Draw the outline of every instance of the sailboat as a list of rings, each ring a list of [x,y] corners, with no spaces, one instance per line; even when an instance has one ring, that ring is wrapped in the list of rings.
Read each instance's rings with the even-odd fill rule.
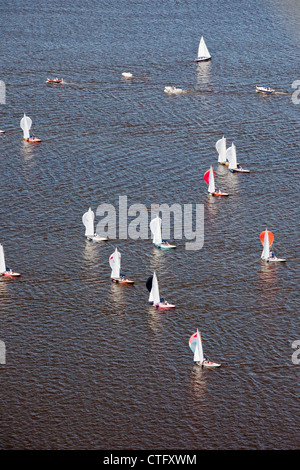
[[[218,163],[229,166],[228,165],[228,162],[226,158],[226,139],[223,135],[223,137],[217,141],[215,146],[218,153]]]
[[[176,245],[172,245],[166,240],[162,240],[161,227],[161,220],[162,219],[157,216],[155,218],[151,220],[150,225],[150,229],[153,235],[153,242],[156,247],[162,249],[167,249],[176,248]]]
[[[203,350],[201,335],[198,329],[197,328],[197,332],[192,335],[189,340],[189,346],[192,351],[194,354],[194,361],[195,363],[200,365],[203,367],[219,367],[222,365],[221,364],[211,361],[204,355]]]
[[[107,241],[107,237],[103,237],[99,235],[94,232],[94,213],[90,207],[89,210],[83,214],[82,219],[82,221],[86,229],[85,232],[85,236],[88,240],[93,241]]]
[[[152,277],[151,275],[147,280],[146,283],[147,290],[149,291],[149,303],[157,308],[161,309],[165,309],[174,308],[177,306],[173,304],[169,304],[165,299],[161,298],[160,298],[158,282],[157,277],[155,271]]]
[[[41,140],[30,134],[31,127],[32,125],[32,121],[30,117],[25,115],[25,112],[24,115],[20,122],[20,126],[23,131],[23,138],[28,142],[35,142],[33,143],[41,142]]]
[[[116,248],[114,252],[109,258],[109,263],[112,270],[111,273],[111,279],[113,282],[120,283],[132,284],[135,282],[132,280],[128,279],[125,275],[120,273],[121,263],[121,255],[117,248]]]
[[[210,169],[205,172],[204,175],[204,179],[205,181],[208,185],[208,192],[213,196],[230,196],[228,195],[230,194],[221,192],[221,190],[216,190],[215,185],[215,173],[211,165],[210,168]]]
[[[10,268],[6,266],[4,253],[4,249],[2,244],[0,244],[0,274],[1,276],[12,277],[18,277],[22,274],[15,272],[13,272]]]
[[[233,142],[231,146],[231,147],[228,148],[226,152],[226,159],[227,159],[229,163],[228,167],[229,169],[232,173],[236,172],[245,173],[249,173],[250,171],[251,170],[243,169],[237,162],[236,151],[236,147]]]
[[[196,62],[200,62],[207,61],[211,60],[211,56],[209,52],[203,37],[202,35],[200,41],[198,48],[198,52],[196,60]]]
[[[266,229],[265,231],[261,232],[260,237],[261,242],[263,246],[263,250],[262,252],[261,259],[268,262],[284,262],[287,260],[283,258],[277,258],[277,256],[270,249],[273,243],[274,238],[274,234]]]

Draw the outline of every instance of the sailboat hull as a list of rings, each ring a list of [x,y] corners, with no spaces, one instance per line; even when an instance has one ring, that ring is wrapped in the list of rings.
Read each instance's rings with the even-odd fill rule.
[[[12,272],[7,271],[7,272],[0,273],[1,276],[10,277],[18,277],[22,275],[20,273]]]
[[[123,284],[134,284],[134,281],[133,280],[125,279],[118,279],[112,278],[112,282]]]
[[[273,258],[269,257],[271,258],[269,258],[266,260],[263,261],[270,262],[286,262],[286,259],[278,258],[277,257]]]
[[[236,168],[238,169],[228,169],[233,173],[250,173],[250,170],[244,169],[240,169]]]
[[[219,367],[222,365],[217,363],[211,362],[209,363],[203,363],[202,365],[203,367],[212,368]]]
[[[98,242],[102,241],[106,241],[109,239],[99,236],[95,235],[93,236],[86,236],[87,240],[92,241]]]
[[[209,58],[203,58],[199,57],[201,58],[196,58],[195,61],[198,62],[206,62],[211,61],[211,57]]]
[[[177,306],[173,304],[158,303],[160,304],[156,304],[155,307],[161,310],[165,310],[167,309],[174,308]]]
[[[230,195],[228,193],[224,193],[220,192],[222,193],[209,193],[210,195],[215,196],[221,196],[226,197]]]
[[[177,247],[174,245],[157,245],[155,244],[156,247],[160,249],[165,250],[175,248]]]
[[[37,143],[41,142],[41,139],[35,138],[27,138],[25,139],[24,140],[31,143]]]

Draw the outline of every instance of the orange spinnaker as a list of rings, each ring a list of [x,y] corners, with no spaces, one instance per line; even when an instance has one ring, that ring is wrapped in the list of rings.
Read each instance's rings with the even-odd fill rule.
[[[274,234],[272,232],[268,231],[269,243],[270,248],[274,240]],[[264,245],[265,231],[263,231],[262,233],[261,231],[260,238],[262,245]]]
[[[204,174],[204,179],[207,184],[209,184],[209,174],[210,170],[207,170]],[[215,177],[215,172],[213,168],[213,174]]]

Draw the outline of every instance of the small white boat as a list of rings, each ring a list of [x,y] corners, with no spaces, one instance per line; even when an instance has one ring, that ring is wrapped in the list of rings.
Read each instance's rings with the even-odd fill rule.
[[[209,52],[203,37],[202,35],[198,48],[198,52],[196,60],[196,62],[202,62],[211,60],[211,56]]]
[[[10,277],[18,277],[22,274],[15,272],[13,272],[10,268],[6,266],[4,251],[3,245],[1,243],[0,246],[0,274],[1,276]]]
[[[210,368],[215,367],[220,367],[221,365],[210,360],[204,355],[203,350],[201,335],[198,329],[197,328],[197,332],[192,335],[189,340],[189,346],[192,351],[194,354],[194,362],[199,365]]]
[[[251,170],[243,169],[241,165],[237,163],[236,151],[236,147],[233,142],[231,146],[231,147],[228,148],[226,152],[226,159],[228,160],[229,164],[228,166],[229,170],[233,173],[237,172],[240,173],[249,173],[250,171]]]
[[[23,131],[23,137],[25,141],[30,142],[36,143],[41,142],[41,139],[36,138],[35,136],[30,134],[31,127],[32,125],[32,121],[30,117],[25,115],[25,112],[24,115],[20,122],[20,126]]]
[[[132,280],[128,279],[125,275],[120,273],[121,265],[121,255],[117,248],[116,248],[114,252],[109,258],[109,263],[112,270],[111,273],[111,280],[116,283],[127,284],[132,284],[135,282]]]
[[[46,83],[55,84],[63,84],[64,82],[63,78],[60,79],[56,77],[55,79],[47,78]]]
[[[185,91],[183,89],[174,87],[175,86],[167,86],[164,88],[164,92],[168,94],[181,94]]]
[[[270,248],[272,246],[274,238],[274,234],[266,229],[265,231],[261,232],[260,237],[261,242],[263,246],[263,251],[261,257],[261,259],[267,262],[286,262],[286,259],[277,257],[274,252],[271,251]]]
[[[95,242],[102,241],[108,241],[107,237],[103,237],[94,232],[94,217],[95,217],[94,213],[90,207],[89,210],[83,214],[82,219],[83,224],[86,228],[85,233],[85,237],[90,241],[97,241]]]
[[[165,299],[161,298],[160,298],[158,282],[155,272],[154,272],[153,276],[149,277],[146,282],[146,286],[149,292],[149,303],[159,309],[164,310],[177,307],[175,306],[177,305],[168,303]]]
[[[6,131],[0,130],[0,134],[4,134],[5,132]]]
[[[133,74],[129,72],[123,72],[122,75],[124,78],[133,78]]]
[[[271,94],[275,92],[275,90],[270,87],[258,86],[256,86],[256,92],[264,93],[267,94]]]
[[[229,166],[228,165],[228,162],[226,158],[226,139],[223,135],[223,137],[217,141],[215,146],[218,153],[218,163]]]
[[[208,185],[208,193],[213,196],[229,196],[229,194],[228,193],[224,193],[220,190],[217,190],[215,186],[215,173],[211,165],[210,167],[211,168],[204,173],[204,179],[205,181]]]
[[[176,248],[176,245],[172,245],[166,240],[162,240],[161,228],[161,224],[162,220],[157,215],[155,218],[151,220],[150,225],[150,229],[152,233],[153,237],[153,244],[158,248],[163,250]]]

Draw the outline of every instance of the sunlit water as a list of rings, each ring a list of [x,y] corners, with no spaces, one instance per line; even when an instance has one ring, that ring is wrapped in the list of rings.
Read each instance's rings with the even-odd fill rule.
[[[6,344],[6,365],[1,365],[1,449],[293,449],[299,447],[299,370],[292,362],[292,342],[299,338],[298,242],[299,174],[299,105],[293,105],[291,84],[299,78],[299,2],[270,0],[264,2],[244,1],[193,2],[165,1],[48,2],[2,2],[1,7],[1,79],[6,83],[6,105],[1,105],[0,128],[7,131],[0,137],[1,219],[0,242],[4,244],[7,264],[23,274],[19,280],[0,279],[1,317],[1,339]],[[118,209],[119,195],[128,197],[128,204],[143,203],[148,209],[153,203],[205,204],[205,243],[200,251],[185,251],[185,239],[175,241],[178,249],[163,253],[152,247],[151,240],[115,240],[97,244],[86,242],[81,217],[90,206],[95,211],[102,202],[112,204]],[[224,134],[228,145],[235,142],[239,162],[251,171],[248,175],[232,174],[218,164],[215,143]],[[200,328],[206,354],[223,365],[219,370],[204,370],[194,365],[187,339]],[[163,313],[149,307],[145,280],[155,270],[159,280],[161,295],[176,303],[176,310]],[[287,259],[287,264],[264,265],[260,260],[262,248],[258,234],[267,227],[274,232],[276,252]],[[117,246],[122,255],[122,268],[135,282],[134,287],[111,284],[108,258]],[[230,193],[229,199],[210,198],[202,175],[213,164],[218,187]],[[33,133],[43,140],[39,145],[24,143],[19,123],[24,112],[33,119]],[[201,34],[205,39],[213,61],[198,65],[194,62]],[[255,93],[255,85],[269,85],[286,94],[265,96]],[[165,86],[176,86],[188,92],[170,97],[163,92]],[[46,77],[64,77],[66,86],[47,86]],[[121,72],[132,72],[135,78],[126,81]]]

